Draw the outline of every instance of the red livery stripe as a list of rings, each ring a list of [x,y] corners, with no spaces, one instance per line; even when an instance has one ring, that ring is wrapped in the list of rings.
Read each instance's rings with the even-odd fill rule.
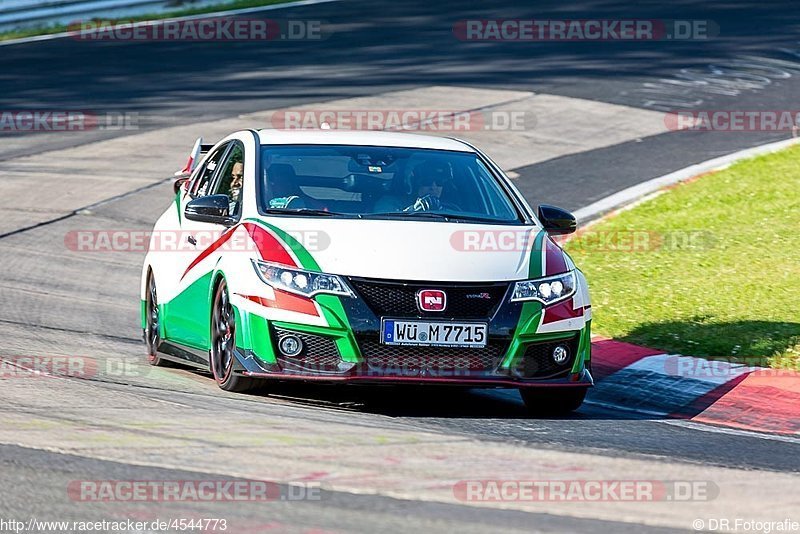
[[[225,231],[214,243],[213,243],[198,255],[187,268],[183,274],[181,280],[185,277],[187,273],[203,260],[227,242],[233,234],[237,227],[237,225]]]
[[[319,316],[313,300],[287,292],[275,289],[275,300],[270,300],[262,297],[250,295],[239,295],[262,306],[315,316]]]
[[[261,227],[251,222],[247,222],[240,224],[247,230],[248,234],[255,244],[262,259],[269,261],[286,265],[292,267],[296,267],[297,265],[282,243],[270,233]],[[240,225],[236,225],[226,231],[213,243],[199,254],[186,269],[181,278],[181,281],[190,270],[227,242]]]
[[[581,307],[577,309],[573,309],[573,300],[571,297],[570,299],[555,305],[545,308],[542,324],[546,324],[562,320],[579,317],[583,316],[584,309]]]
[[[260,226],[250,222],[245,222],[243,225],[258,249],[263,260],[294,267],[298,266],[282,243],[269,232]]]
[[[554,243],[550,237],[548,237],[544,240],[545,254],[545,275],[547,276],[559,274],[566,272],[568,270],[563,251]]]

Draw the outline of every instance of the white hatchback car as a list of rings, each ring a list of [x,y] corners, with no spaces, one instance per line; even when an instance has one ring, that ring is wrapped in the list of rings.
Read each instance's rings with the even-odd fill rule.
[[[532,411],[559,412],[577,409],[592,383],[590,363],[591,306],[585,278],[551,236],[575,231],[576,219],[564,210],[542,204],[536,214],[496,164],[469,143],[449,138],[379,132],[245,130],[233,133],[212,147],[203,146],[204,157],[188,167],[192,174],[176,182],[174,201],[156,223],[142,271],[141,292],[142,325],[152,365],[170,360],[210,369],[221,389],[243,392],[261,379],[378,383],[408,383],[517,388]]]

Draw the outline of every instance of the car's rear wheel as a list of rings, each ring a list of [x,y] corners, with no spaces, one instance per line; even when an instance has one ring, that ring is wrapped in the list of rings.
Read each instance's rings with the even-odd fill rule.
[[[215,380],[222,390],[237,392],[244,392],[255,386],[257,380],[233,374],[234,355],[236,339],[235,317],[229,299],[226,282],[222,279],[215,290],[211,315],[211,336],[210,367]]]
[[[587,388],[579,388],[571,387],[569,388],[520,388],[520,394],[529,413],[537,415],[560,415],[567,414],[578,409],[585,399]]]
[[[144,335],[147,348],[147,352],[148,362],[154,366],[169,366],[168,362],[158,354],[158,348],[160,344],[160,316],[158,306],[157,290],[154,277],[151,271],[148,276],[147,291],[145,302],[145,321],[146,323]]]

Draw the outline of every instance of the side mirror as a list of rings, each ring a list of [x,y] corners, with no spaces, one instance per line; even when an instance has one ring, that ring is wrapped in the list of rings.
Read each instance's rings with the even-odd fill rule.
[[[544,228],[550,235],[561,235],[570,234],[576,231],[577,227],[577,221],[574,215],[567,211],[557,207],[543,204],[538,207],[538,217]]]
[[[173,183],[173,188],[174,194],[178,194],[179,191],[189,182],[190,178],[189,176],[185,176],[175,180]]]
[[[223,194],[199,197],[186,204],[184,215],[188,220],[218,224],[229,226],[236,221],[229,215],[229,204],[230,200],[228,196]]]

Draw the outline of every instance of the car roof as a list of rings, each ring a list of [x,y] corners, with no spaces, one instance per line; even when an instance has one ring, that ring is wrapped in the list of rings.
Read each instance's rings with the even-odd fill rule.
[[[322,130],[286,130],[264,129],[258,131],[261,145],[268,145],[273,144],[277,145],[300,144],[376,146],[398,147],[457,151],[466,152],[476,152],[473,148],[466,144],[455,139],[433,136],[380,131]]]

